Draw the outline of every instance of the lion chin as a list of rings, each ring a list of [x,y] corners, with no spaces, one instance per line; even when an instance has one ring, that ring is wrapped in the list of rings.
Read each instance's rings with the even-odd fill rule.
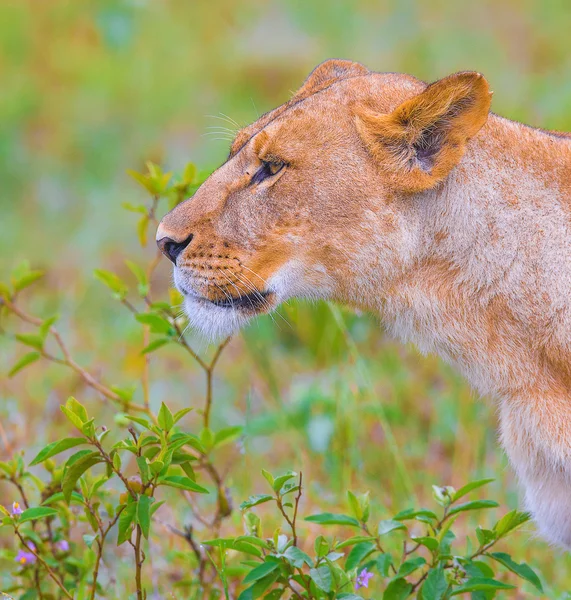
[[[184,303],[184,308],[188,318],[190,326],[209,342],[218,342],[236,333],[252,319],[254,315],[245,313],[239,309],[226,307],[221,307],[201,298],[186,296]]]

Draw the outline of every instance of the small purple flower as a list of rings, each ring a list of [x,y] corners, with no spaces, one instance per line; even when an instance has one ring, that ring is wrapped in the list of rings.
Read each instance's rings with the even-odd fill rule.
[[[11,513],[13,516],[22,514],[23,511],[20,506],[18,502],[14,501],[12,505],[12,511]]]
[[[57,549],[62,552],[68,552],[70,548],[68,543],[67,540],[63,539],[55,543]]]
[[[374,575],[371,571],[370,573],[365,567],[361,572],[356,578],[355,587],[356,591],[362,587],[368,588],[368,584],[370,580]]]
[[[27,552],[24,550],[19,550],[15,558],[16,562],[23,565],[34,564],[37,559],[35,555],[31,552]],[[31,542],[27,542],[26,545],[28,549],[35,551],[36,549],[35,545]]]

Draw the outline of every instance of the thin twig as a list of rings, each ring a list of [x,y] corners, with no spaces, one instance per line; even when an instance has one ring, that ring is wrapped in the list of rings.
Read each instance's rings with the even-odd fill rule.
[[[46,570],[50,577],[62,591],[65,595],[65,596],[71,600],[73,600],[73,596],[68,592],[63,583],[41,556],[31,547],[27,544],[19,531],[17,527],[14,530],[16,535],[27,550],[33,554]]]
[[[208,429],[210,422],[210,416],[213,397],[213,391],[212,387],[213,373],[214,368],[222,352],[231,340],[231,337],[228,337],[219,345],[210,363],[205,367],[206,375],[206,399],[204,413],[204,427]]]

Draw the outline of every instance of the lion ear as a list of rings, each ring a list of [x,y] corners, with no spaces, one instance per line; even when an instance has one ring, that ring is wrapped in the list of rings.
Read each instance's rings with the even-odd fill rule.
[[[487,120],[491,102],[491,94],[487,81],[481,74],[474,72],[464,72],[449,76],[430,85],[420,94],[404,102],[389,114],[379,114],[369,108],[359,107],[356,111],[357,128],[368,149],[381,168],[391,175],[395,185],[409,192],[417,192],[431,188],[444,179],[458,163],[466,150],[467,142],[477,133]]]
[[[361,64],[348,60],[330,59],[317,66],[310,74],[305,81],[302,87],[296,92],[295,97],[300,99],[308,96],[338,80],[346,79],[352,77],[367,75],[370,71]]]

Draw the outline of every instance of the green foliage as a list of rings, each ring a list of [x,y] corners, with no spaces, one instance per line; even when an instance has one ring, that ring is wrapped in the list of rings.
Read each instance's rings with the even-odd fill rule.
[[[334,513],[327,504],[307,515],[301,500],[314,483],[292,469],[277,475],[262,469],[263,492],[251,495],[235,508],[229,489],[232,480],[223,458],[235,453],[247,431],[244,427],[227,423],[211,424],[211,408],[215,401],[212,380],[217,362],[228,341],[223,342],[209,359],[197,353],[185,335],[186,321],[173,306],[181,302],[177,292],[171,290],[168,301],[154,301],[153,273],[157,263],[155,257],[144,267],[137,261],[125,261],[133,277],[98,269],[94,275],[129,312],[144,344],[136,356],[144,363],[139,394],[133,386],[111,385],[73,359],[53,317],[41,318],[30,315],[21,303],[20,292],[38,280],[41,274],[24,262],[1,288],[0,311],[35,330],[18,331],[11,337],[26,350],[9,371],[12,376],[34,362],[52,363],[68,368],[114,408],[113,427],[101,421],[92,404],[70,397],[60,409],[68,424],[63,436],[52,440],[26,465],[20,452],[0,465],[0,479],[11,486],[16,504],[2,508],[2,530],[11,532],[12,549],[6,555],[13,565],[11,594],[26,600],[43,597],[89,599],[110,597],[101,581],[103,556],[114,544],[132,555],[128,592],[141,600],[150,592],[152,546],[167,532],[186,544],[174,556],[183,559],[188,576],[176,585],[184,596],[193,600],[228,598],[240,600],[271,599],[353,600],[366,598],[444,600],[466,592],[476,600],[504,597],[518,580],[542,594],[542,582],[531,567],[494,548],[528,520],[530,516],[512,509],[489,528],[474,526],[473,517],[500,506],[493,500],[468,497],[493,480],[481,478],[456,490],[450,486],[433,486],[434,508],[420,508],[412,501],[391,512],[373,494],[345,490]],[[206,379],[204,405],[175,409],[171,396],[151,388],[149,365],[155,353],[168,344],[187,354]],[[160,201],[168,208],[185,198],[199,182],[195,165],[188,165],[179,179],[150,162],[145,173],[129,173],[151,194],[150,203],[125,207],[140,216],[136,228],[140,243],[145,247]],[[180,518],[173,508],[180,499],[188,503],[203,530],[166,524],[164,518]],[[194,407],[193,420],[185,419]]]

